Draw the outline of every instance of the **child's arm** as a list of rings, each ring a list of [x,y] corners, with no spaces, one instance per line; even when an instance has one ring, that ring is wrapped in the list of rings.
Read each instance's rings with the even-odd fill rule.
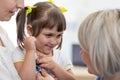
[[[20,62],[22,61],[18,62],[15,62],[15,66],[18,72],[18,73],[20,76],[22,80],[36,80],[36,70],[34,69],[36,69],[35,54],[36,49],[35,46],[35,39],[32,37],[28,37],[30,38],[26,38],[24,42],[25,47],[25,51],[26,53],[25,54],[24,61]]]

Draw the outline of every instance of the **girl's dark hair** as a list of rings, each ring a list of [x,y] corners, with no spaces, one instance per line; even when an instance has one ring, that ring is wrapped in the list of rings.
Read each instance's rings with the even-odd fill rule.
[[[23,41],[26,36],[25,31],[25,25],[28,24],[32,25],[32,32],[33,34],[31,35],[37,37],[41,31],[45,28],[53,29],[51,28],[56,27],[57,27],[57,31],[60,32],[65,30],[66,28],[66,21],[64,16],[62,12],[56,5],[52,4],[49,2],[39,2],[37,3],[33,6],[38,6],[35,8],[33,8],[31,13],[26,16],[26,12],[27,8],[26,6],[25,8],[20,10],[17,15],[16,19],[17,27],[17,41],[18,45],[22,50],[24,47]],[[61,48],[62,41],[62,37],[61,39],[61,43],[58,46],[58,48]]]

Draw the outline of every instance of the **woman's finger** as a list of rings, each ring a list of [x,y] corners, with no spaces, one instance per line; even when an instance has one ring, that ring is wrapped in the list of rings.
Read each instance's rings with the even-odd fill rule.
[[[41,68],[41,72],[42,76],[45,76],[43,77],[47,76],[48,73],[47,72],[44,68]]]
[[[37,73],[37,80],[43,80],[43,76],[39,73]]]

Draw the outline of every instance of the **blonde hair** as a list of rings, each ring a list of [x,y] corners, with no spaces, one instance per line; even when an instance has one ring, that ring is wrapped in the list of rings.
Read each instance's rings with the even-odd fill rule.
[[[87,51],[90,57],[90,59],[97,73],[101,75],[99,76],[110,76],[119,71],[120,71],[120,9],[113,9],[111,10],[103,10],[95,12],[91,14],[82,22],[80,26],[78,35],[80,46],[83,50]]]

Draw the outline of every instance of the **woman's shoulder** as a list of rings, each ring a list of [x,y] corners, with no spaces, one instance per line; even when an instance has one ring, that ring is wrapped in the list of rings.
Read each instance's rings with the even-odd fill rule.
[[[7,34],[7,33],[4,29],[4,27],[3,29],[0,25],[0,34]]]

